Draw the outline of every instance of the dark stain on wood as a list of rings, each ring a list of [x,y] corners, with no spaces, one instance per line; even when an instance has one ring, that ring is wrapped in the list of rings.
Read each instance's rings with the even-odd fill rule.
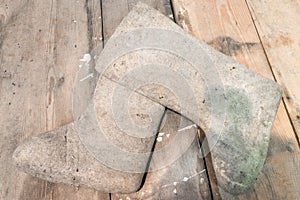
[[[93,33],[93,24],[92,19],[93,17],[91,5],[92,2],[88,0],[86,0],[85,3],[86,10],[87,16],[87,24],[88,38],[89,51],[91,51],[93,47],[93,44],[92,39],[94,34]]]
[[[57,83],[57,87],[61,87],[65,81],[65,77],[63,76],[59,78]]]
[[[6,79],[4,78],[8,79],[11,79],[12,77],[12,75],[9,71],[8,73],[6,69],[1,75],[1,78]]]
[[[52,101],[52,94],[55,84],[55,82],[54,77],[50,77],[49,85],[48,92],[48,105],[51,105]]]
[[[244,48],[250,48],[255,45],[257,44],[255,43],[251,43],[245,42],[247,43],[242,43],[233,39],[233,38],[226,36],[222,37],[218,37],[206,43],[209,45],[226,55],[230,56],[234,56],[235,55]]]

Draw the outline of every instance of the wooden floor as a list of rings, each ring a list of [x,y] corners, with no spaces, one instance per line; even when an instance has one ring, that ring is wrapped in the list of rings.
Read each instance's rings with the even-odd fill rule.
[[[116,200],[123,199],[222,199],[300,199],[300,151],[299,147],[300,127],[300,2],[296,0],[201,0],[141,0],[151,5],[176,22],[180,26],[194,36],[267,78],[277,81],[284,88],[283,98],[279,108],[272,132],[268,155],[265,165],[253,188],[244,194],[237,196],[232,196],[221,190],[209,172],[205,172],[208,177],[196,179],[209,185],[196,187],[201,191],[197,196],[189,195],[187,190],[179,185],[165,192],[170,195],[164,196],[163,191],[153,186],[159,181],[160,174],[148,175],[144,187],[138,193],[125,195],[117,194],[106,194],[82,187],[78,188],[61,184],[54,184],[34,178],[19,171],[14,167],[11,157],[14,150],[19,143],[39,133],[56,128],[72,121],[72,86],[82,57],[97,47],[101,49],[120,22],[138,0],[88,0],[84,1],[74,0],[13,0],[0,0],[0,200],[32,200],[39,199],[46,200],[112,199]],[[177,168],[183,167],[182,162],[171,167]],[[166,174],[172,175],[172,168]],[[145,195],[149,189],[151,194]],[[155,197],[154,193],[162,194]],[[205,160],[199,162],[202,166]]]

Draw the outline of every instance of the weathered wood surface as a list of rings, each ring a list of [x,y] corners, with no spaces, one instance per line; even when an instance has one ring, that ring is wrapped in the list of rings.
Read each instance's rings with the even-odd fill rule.
[[[0,164],[0,199],[109,199],[109,195],[83,188],[76,188],[60,184],[53,184],[34,178],[16,170],[12,164],[11,155],[16,146],[25,139],[44,131],[52,129],[72,121],[71,106],[72,85],[78,68],[80,58],[97,46],[102,46],[102,40],[109,37],[122,19],[128,12],[134,1],[116,0],[107,0],[103,2],[104,32],[104,39],[102,33],[100,2],[95,0],[89,0],[85,3],[77,0],[44,1],[20,0],[13,1],[3,0],[0,3],[0,124]],[[246,194],[235,198],[246,199],[297,199],[300,195],[298,190],[300,177],[299,173],[299,149],[293,128],[289,120],[289,114],[295,127],[295,131],[299,133],[299,94],[297,78],[299,74],[299,37],[299,4],[295,1],[283,2],[279,1],[247,1],[248,5],[243,1],[217,1],[173,0],[176,20],[181,26],[195,36],[268,78],[273,78],[269,64],[270,63],[277,81],[284,86],[284,100],[289,113],[287,113],[283,104],[281,104],[274,124],[267,161],[265,166],[254,188]],[[167,15],[171,14],[171,7],[167,0],[162,1],[151,1],[154,6]],[[222,192],[221,196],[225,198],[234,198]],[[255,27],[250,15],[249,7],[254,21]],[[220,196],[213,194],[215,199]],[[260,37],[257,36],[256,27]]]
[[[298,137],[298,143],[300,143],[299,136],[300,138],[300,90],[299,86],[300,84],[299,80],[300,72],[300,26],[300,5],[299,1],[287,0],[288,1],[272,0],[263,1],[253,0],[246,0],[254,22],[256,27],[272,70],[277,81],[281,84],[284,89],[284,102]]]
[[[199,142],[197,132],[197,128],[191,127],[192,128],[184,131],[177,131],[183,128],[194,124],[193,123],[183,118],[179,115],[173,112],[168,110],[165,115],[163,123],[159,133],[151,163],[149,168],[150,170],[147,175],[142,188],[137,193],[129,194],[116,194],[112,195],[112,200],[127,199],[137,200],[144,199],[154,200],[161,199],[167,200],[176,199],[211,199],[211,196],[205,166],[202,158],[202,154],[199,148]],[[187,149],[179,143],[177,134],[184,134],[190,137],[195,137],[192,143]],[[167,145],[176,145],[176,151],[182,151],[182,155],[173,161],[170,165],[164,161],[175,155],[172,150],[166,150]],[[162,150],[164,151],[161,157],[156,157],[156,152]],[[158,165],[165,166],[158,170],[152,171]]]
[[[106,42],[114,32],[115,30],[122,20],[129,12],[132,8],[137,2],[141,2],[151,6],[158,10],[167,16],[173,17],[171,7],[170,0],[159,0],[161,1],[153,0],[102,0],[103,16],[103,27],[104,39]]]
[[[198,147],[194,146],[190,148],[183,158],[174,163],[170,166],[158,171],[148,173],[144,184],[140,191],[136,193],[124,195],[120,194],[112,194],[111,198],[114,199],[180,199],[184,198],[195,199],[210,199],[210,193],[207,178],[205,175],[198,176],[187,184],[181,184],[179,183],[174,186],[174,182],[180,181],[180,179],[188,176],[187,174],[195,174],[198,169],[199,172],[199,167],[204,169],[203,160],[197,157],[196,148]],[[136,0],[127,1],[123,0],[113,0],[109,1],[103,1],[103,21],[104,43],[108,40],[122,20],[128,13],[131,9],[138,1]],[[162,1],[157,1],[146,0],[140,1],[149,5],[155,8],[173,20],[173,16],[171,8],[170,1],[166,0]],[[174,128],[176,125],[176,114],[170,112],[166,115],[172,116],[166,131],[172,132],[170,127]],[[186,161],[194,161],[189,170],[186,165]],[[171,187],[167,184],[171,184]],[[168,185],[165,187],[162,185]]]
[[[175,19],[183,28],[196,37],[204,41],[223,53],[233,57],[233,58],[266,77],[273,79],[272,73],[262,46],[249,12],[247,5],[244,1],[206,1],[202,2],[190,0],[173,0]],[[300,177],[299,168],[299,148],[292,125],[290,123],[288,114],[281,102],[272,132],[268,155],[265,166],[253,189],[246,194],[234,197],[220,190],[221,198],[228,199],[232,198],[249,199],[297,199],[300,195],[298,190]],[[219,194],[213,194],[216,199]],[[285,56],[285,51],[280,53]],[[269,12],[265,9],[264,13]]]
[[[213,166],[213,162],[211,152],[204,157],[203,161],[204,161],[207,172],[207,174],[209,181],[210,190],[211,198],[215,200],[217,200],[221,199],[221,197],[219,189],[217,182],[217,179],[215,171]],[[202,144],[201,147],[200,146],[202,152],[206,152],[208,150],[205,150],[208,145],[209,144],[205,142],[205,138],[206,136],[203,130],[202,129],[198,129],[198,136]]]
[[[51,184],[24,174],[16,169],[12,163],[11,156],[13,151],[19,143],[36,134],[50,130],[72,121],[72,88],[75,76],[81,59],[84,54],[89,52],[93,45],[100,44],[101,40],[97,41],[93,39],[102,34],[101,25],[101,20],[95,21],[101,16],[99,1],[70,1],[66,0],[58,1],[28,1],[0,1],[0,24],[1,30],[0,55],[0,85],[1,99],[0,110],[1,115],[0,122],[1,129],[0,154],[1,163],[0,178],[0,199],[109,199],[109,195],[100,193],[90,189],[76,188],[60,184]]]

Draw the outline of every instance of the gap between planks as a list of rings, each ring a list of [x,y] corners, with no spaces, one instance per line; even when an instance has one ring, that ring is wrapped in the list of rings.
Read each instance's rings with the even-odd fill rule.
[[[172,0],[175,6],[176,16],[183,28],[199,39],[208,43],[219,50],[218,45],[224,45],[228,50],[231,43],[220,43],[214,38],[223,37],[226,42],[229,36],[232,39],[228,40],[238,47],[238,51],[225,51],[225,53],[257,72],[270,79],[274,78],[270,72],[270,67],[261,48],[261,44],[259,40],[256,31],[252,28],[254,24],[251,18],[249,10],[244,1],[222,1],[218,0],[213,2],[209,1],[199,2],[191,0]],[[246,194],[238,197],[234,197],[222,193],[222,198],[255,199],[259,198],[266,199],[277,196],[283,198],[285,195],[292,199],[297,197],[297,182],[294,177],[299,177],[299,157],[298,159],[299,148],[294,132],[283,104],[280,104],[277,116],[275,120],[270,142],[270,146],[265,166],[255,185],[255,187]],[[202,27],[206,27],[204,30]],[[198,12],[200,10],[203,12]]]
[[[109,2],[105,1],[105,5],[103,5],[103,0],[101,4],[102,8],[102,14],[103,16],[102,21],[103,27],[103,31],[104,45],[108,39],[112,34],[114,30],[125,16],[126,16],[130,9],[129,3],[126,1],[111,1]],[[176,20],[175,19],[172,2],[168,1],[170,5],[170,11],[169,15],[168,12],[160,10],[163,13],[174,20]],[[112,16],[111,12],[112,13],[114,13],[117,11],[113,8],[118,8],[121,7],[121,9],[118,15],[119,16]],[[110,194],[110,198],[112,199],[116,194]],[[212,195],[211,190],[211,187],[209,187],[210,193]],[[108,19],[107,18],[111,17],[111,19],[106,20]],[[208,180],[210,186],[210,181],[208,178]],[[110,7],[113,10],[109,10]],[[165,8],[166,11],[169,8]],[[148,3],[151,4],[150,0]],[[124,5],[128,4],[127,7]],[[144,3],[148,1],[143,1]],[[125,6],[127,8],[124,10]],[[158,8],[162,9],[161,7]],[[143,177],[146,178],[146,176]],[[172,17],[169,16],[174,16]]]
[[[271,63],[267,53],[266,50],[264,43],[262,41],[262,37],[258,30],[258,29],[253,16],[255,13],[253,10],[253,8],[251,8],[248,2],[248,0],[245,0],[245,2],[249,11],[250,15],[251,15],[251,19],[255,28],[255,30],[258,36],[259,40],[262,45],[262,49],[263,51],[269,66],[270,70],[275,81],[278,82],[278,81],[275,74]],[[297,131],[290,114],[288,109],[287,106],[286,100],[282,97],[282,101],[287,114],[289,119],[289,121],[291,125],[295,135],[296,140],[298,144],[299,150],[300,148],[300,140],[298,135],[298,131]]]

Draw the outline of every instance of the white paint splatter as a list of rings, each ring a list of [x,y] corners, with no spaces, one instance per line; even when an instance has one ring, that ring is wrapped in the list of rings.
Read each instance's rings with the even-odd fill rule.
[[[245,185],[238,182],[233,181],[227,176],[226,175],[224,172],[226,172],[224,170],[220,170],[221,173],[219,174],[229,182],[232,184],[238,185],[244,187],[245,187]]]
[[[170,134],[165,135],[167,136],[168,139],[170,136]]]
[[[93,73],[92,73],[87,76],[81,79],[80,82],[81,82],[91,77],[93,77]]]
[[[204,182],[204,178],[200,178],[200,184],[203,184]]]
[[[83,58],[79,60],[86,63],[87,65],[89,63],[91,59],[91,55],[89,54],[84,54]]]
[[[184,177],[182,181],[186,182],[187,181],[190,179],[188,177]]]
[[[174,194],[177,194],[177,190],[176,187],[173,191]]]
[[[170,186],[172,184],[168,184],[161,186],[161,188],[164,188]]]
[[[168,187],[171,186],[176,186],[176,185],[181,183],[182,182],[186,182],[190,179],[196,176],[201,174],[202,173],[206,171],[206,169],[204,169],[198,173],[196,173],[190,176],[186,177],[185,177],[179,181],[177,183],[176,181],[172,183],[163,185],[163,186],[160,187],[162,188]]]
[[[159,142],[161,142],[163,138],[162,137],[158,137],[157,140]]]
[[[188,177],[185,177],[181,180],[185,182],[186,182],[190,179],[196,176],[201,174],[202,173],[206,171],[206,169],[204,169],[198,173],[196,173]]]
[[[162,136],[166,133],[162,132],[161,132],[157,135],[160,136]]]
[[[195,124],[188,126],[178,130],[178,132],[179,132],[190,129],[194,127],[197,128],[197,125]]]

